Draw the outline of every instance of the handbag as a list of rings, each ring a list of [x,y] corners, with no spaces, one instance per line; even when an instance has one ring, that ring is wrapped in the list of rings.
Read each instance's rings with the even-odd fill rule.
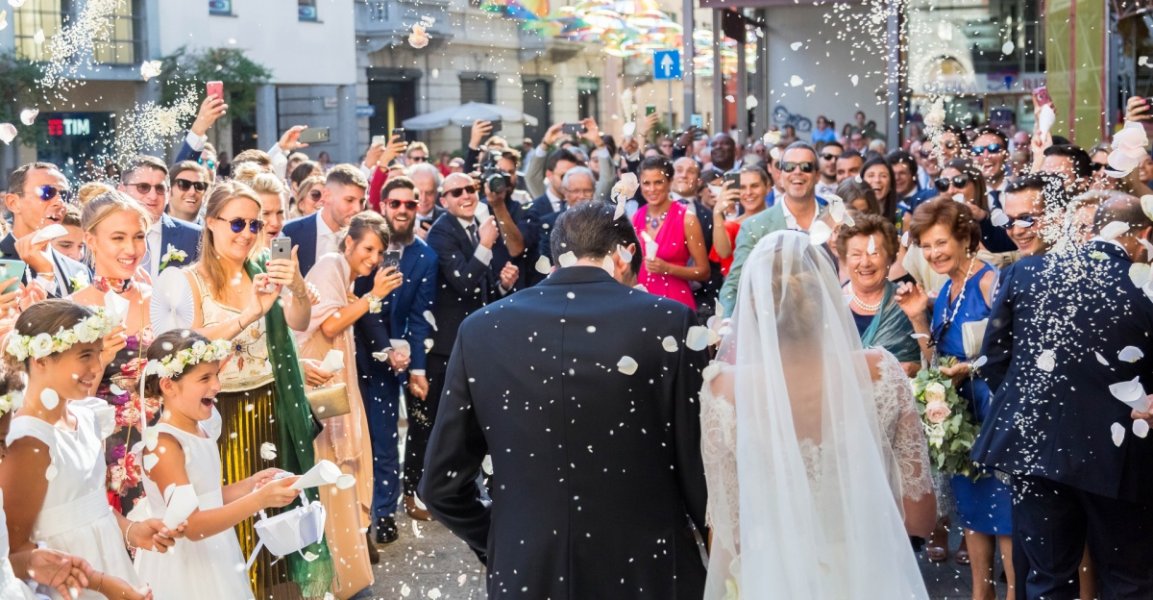
[[[338,383],[329,386],[308,390],[306,396],[313,412],[317,418],[322,420],[346,415],[351,412],[346,383]]]
[[[323,539],[326,511],[319,501],[309,502],[303,491],[300,491],[301,506],[269,517],[264,511],[260,511],[260,519],[253,524],[259,540],[257,545],[248,559],[246,568],[250,569],[262,547],[267,549],[274,555],[280,557],[299,552]]]

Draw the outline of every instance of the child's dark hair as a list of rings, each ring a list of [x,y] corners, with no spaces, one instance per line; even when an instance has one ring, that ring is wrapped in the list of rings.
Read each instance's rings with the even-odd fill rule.
[[[208,338],[194,331],[177,329],[166,332],[156,337],[148,349],[145,357],[148,362],[161,361],[183,350],[191,348],[198,342],[206,344],[211,343]],[[145,396],[153,398],[161,397],[160,384],[160,376],[155,374],[146,375],[145,386]],[[184,372],[171,378],[173,380],[179,380],[191,367],[186,367]]]

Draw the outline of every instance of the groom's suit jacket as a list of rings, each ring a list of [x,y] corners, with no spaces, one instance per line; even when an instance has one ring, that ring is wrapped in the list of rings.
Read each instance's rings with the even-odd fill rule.
[[[1095,240],[1072,256],[1051,255],[1024,258],[1007,269],[993,305],[982,351],[988,362],[979,371],[994,391],[990,412],[973,448],[972,459],[1008,473],[1044,478],[1105,497],[1133,501],[1153,498],[1153,436],[1143,439],[1131,433],[1131,408],[1112,396],[1109,386],[1139,377],[1146,393],[1153,391],[1153,303],[1129,278],[1132,261],[1118,245]],[[1139,349],[1143,356],[1132,363],[1119,358],[1120,352],[1129,345]],[[1128,432],[1120,446],[1112,441],[1111,426],[1117,422]],[[1046,352],[1052,353],[1052,370],[1043,370],[1049,361]]]
[[[558,270],[541,283],[477,311],[462,323],[452,351],[444,389],[429,445],[419,494],[433,514],[487,561],[489,598],[698,600],[702,595],[706,572],[689,523],[704,532],[706,492],[700,448],[699,395],[704,354],[687,349],[683,341],[696,316],[684,305],[625,287],[597,267],[569,267]],[[491,504],[483,502],[475,484],[485,454],[492,456]],[[669,353],[661,344],[667,335],[678,342],[677,350]],[[635,372],[617,367],[624,356],[636,362]]]

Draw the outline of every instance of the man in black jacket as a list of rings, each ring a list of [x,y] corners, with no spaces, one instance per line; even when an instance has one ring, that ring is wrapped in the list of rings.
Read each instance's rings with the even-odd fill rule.
[[[551,237],[553,253],[573,252],[578,263],[558,270],[543,282],[472,315],[461,325],[452,354],[440,412],[428,449],[420,493],[433,515],[469,544],[488,567],[488,598],[548,598],[559,600],[606,598],[699,599],[703,593],[705,571],[692,526],[703,532],[706,494],[701,458],[698,403],[704,354],[686,348],[685,339],[696,318],[686,306],[620,285],[635,257],[635,236],[625,220],[613,221],[614,208],[603,203],[584,203],[561,214]],[[492,502],[486,502],[476,483],[484,455],[491,455],[493,469]]]

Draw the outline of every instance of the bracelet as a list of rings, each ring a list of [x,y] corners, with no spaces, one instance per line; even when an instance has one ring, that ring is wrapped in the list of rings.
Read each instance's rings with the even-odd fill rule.
[[[237,317],[236,320],[237,325],[239,326],[239,330],[237,334],[238,335],[244,331],[245,330],[245,326],[242,322],[240,317]]]
[[[127,548],[131,549],[135,548],[129,540],[129,536],[131,527],[137,524],[137,521],[129,521],[129,524],[126,528],[124,532],[124,541]]]
[[[104,574],[103,572],[98,572],[95,574],[99,574],[100,578],[98,583],[94,586],[89,589],[102,594],[102,590]]]

